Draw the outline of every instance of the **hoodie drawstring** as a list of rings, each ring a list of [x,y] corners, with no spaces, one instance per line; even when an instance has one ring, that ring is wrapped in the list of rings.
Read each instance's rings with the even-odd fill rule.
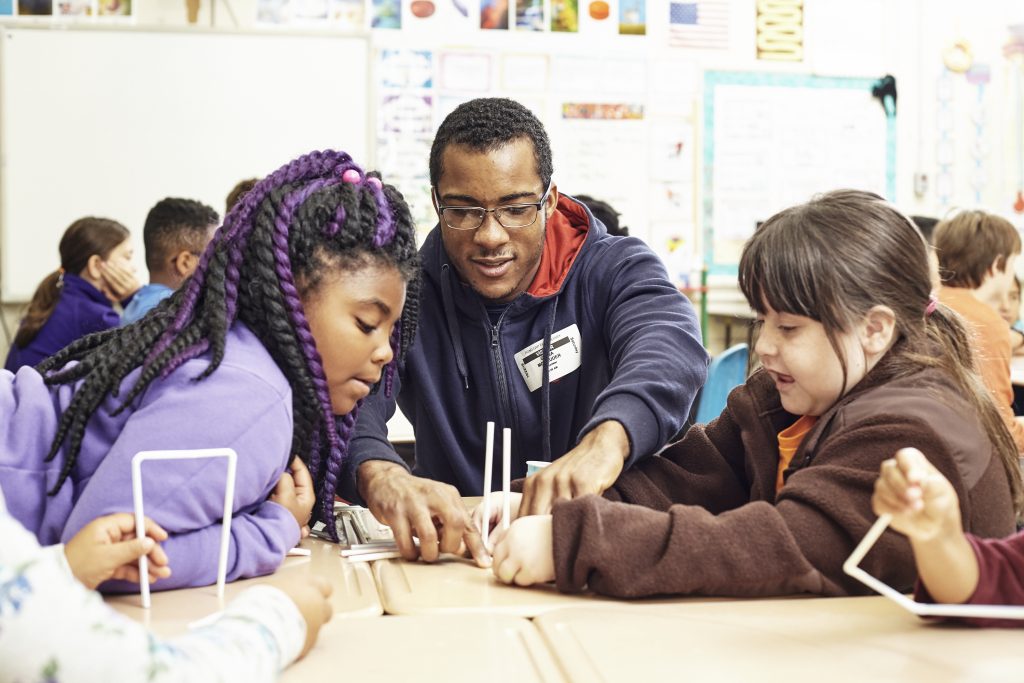
[[[542,431],[543,457],[545,462],[551,462],[551,429],[549,364],[551,348],[551,339],[555,322],[559,295],[556,295],[552,301],[548,323],[546,327],[543,342],[542,391]]]
[[[441,279],[442,301],[449,333],[452,341],[457,367],[465,389],[468,390],[468,373],[466,360],[457,321],[450,280],[450,268],[448,264],[441,264],[442,275]]]

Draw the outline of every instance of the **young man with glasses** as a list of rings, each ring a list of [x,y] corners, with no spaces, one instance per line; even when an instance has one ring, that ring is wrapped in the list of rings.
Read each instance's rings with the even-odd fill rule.
[[[414,427],[416,464],[411,474],[387,441],[387,424],[396,402],[379,393],[368,398],[361,408],[343,482],[344,496],[364,501],[378,518],[391,526],[404,557],[433,561],[439,552],[456,552],[463,538],[479,560],[479,540],[459,495],[481,495],[487,421],[512,429],[512,476],[525,476],[527,459],[553,462],[525,481],[521,514],[547,514],[556,500],[603,492],[630,464],[661,449],[682,427],[696,393],[706,378],[707,359],[693,307],[670,282],[662,264],[649,248],[636,238],[612,237],[580,202],[560,194],[553,181],[550,145],[542,124],[521,103],[490,97],[464,103],[441,124],[431,149],[430,172],[438,223],[421,248],[422,274],[417,335],[395,387],[398,403]],[[500,488],[500,465],[488,489]]]
[[[201,255],[210,241],[219,224],[219,216],[213,208],[195,200],[169,197],[162,200],[152,207],[147,215],[143,230],[143,236],[147,267],[150,277],[149,284],[141,288],[126,307],[122,316],[122,324],[130,324],[140,319],[161,301],[171,295],[194,271],[199,263]]]

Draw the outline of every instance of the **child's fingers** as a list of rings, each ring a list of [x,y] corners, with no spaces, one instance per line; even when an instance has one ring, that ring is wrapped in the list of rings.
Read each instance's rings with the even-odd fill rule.
[[[144,522],[145,532],[147,536],[159,542],[167,540],[168,534],[165,530],[148,517],[144,517]]]
[[[312,489],[314,484],[310,473],[304,462],[296,455],[290,465],[290,475],[296,487]]]
[[[933,469],[922,452],[915,448],[903,448],[896,452],[895,459],[901,472],[908,483],[918,484],[922,482],[929,474]]]

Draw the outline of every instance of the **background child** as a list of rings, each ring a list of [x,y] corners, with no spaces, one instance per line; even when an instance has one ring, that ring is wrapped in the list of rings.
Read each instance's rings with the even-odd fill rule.
[[[225,211],[229,213],[236,203],[258,183],[259,178],[250,178],[239,181],[232,189],[226,197],[226,206]]]
[[[25,365],[33,366],[72,342],[88,334],[117,326],[121,319],[111,304],[127,302],[139,287],[132,262],[133,251],[127,229],[118,222],[102,218],[86,217],[73,222],[62,236],[59,246],[61,266],[42,281],[33,296],[16,335],[4,367],[13,372]]]
[[[989,302],[1004,300],[1015,272],[1014,264],[1021,250],[1021,239],[1015,228],[1003,218],[981,211],[964,211],[940,222],[935,228],[934,241],[943,277],[943,285],[939,292],[939,300],[964,317],[973,331],[972,342],[979,372],[1013,437],[1019,452],[1024,452],[1024,421],[1013,414],[1013,393],[1010,374],[1011,342],[1009,328]]]
[[[0,477],[11,514],[47,545],[68,539],[95,517],[133,509],[130,460],[137,452],[150,449],[231,447],[239,454],[228,580],[273,572],[309,521],[315,490],[324,518],[332,517],[334,494],[357,405],[383,377],[387,388],[395,352],[407,348],[416,325],[417,257],[414,227],[399,193],[362,173],[346,153],[322,152],[301,157],[260,182],[227,217],[188,283],[138,323],[81,339],[35,369],[0,374]],[[204,585],[214,582],[224,485],[222,460],[148,462],[143,472],[147,514],[170,534],[163,546],[175,571],[156,588]],[[107,582],[105,590],[138,590],[134,584]],[[407,282],[412,303],[403,315]]]
[[[152,561],[162,560],[156,541],[166,537],[166,532],[147,520],[150,538],[119,540],[125,529],[121,514],[95,520],[63,546],[41,547],[33,536],[7,513],[1,491],[0,496],[0,605],[0,681],[31,680],[149,682],[194,680],[243,681],[273,681],[284,667],[307,652],[317,637],[321,625],[331,618],[330,586],[321,579],[310,583],[251,588],[235,599],[215,622],[173,640],[162,641],[139,624],[114,611],[78,581],[84,578],[92,585],[112,576],[129,576],[135,565],[126,565],[148,551]],[[128,531],[135,530],[132,515],[122,515],[129,520]]]
[[[124,310],[122,318],[123,325],[135,322],[182,285],[198,266],[200,257],[211,239],[219,223],[219,216],[214,209],[197,201],[181,198],[166,198],[158,202],[148,213],[143,230],[147,267],[151,281],[139,290]]]
[[[917,600],[931,602],[985,604],[1024,604],[1024,532],[1002,539],[982,539],[963,531],[961,509],[955,487],[915,447],[897,451],[895,458],[883,461],[872,502],[876,514],[892,514],[890,526],[909,537],[920,579],[916,593]],[[1024,626],[1023,620],[968,619],[979,625]]]
[[[731,393],[726,410],[709,424],[692,426],[681,441],[623,474],[605,497],[590,496],[555,503],[553,515],[518,518],[495,545],[493,572],[504,582],[524,585],[555,579],[561,591],[591,590],[623,598],[659,594],[768,595],[806,592],[833,596],[866,591],[843,573],[841,565],[874,520],[869,502],[879,465],[904,445],[926,448],[961,496],[965,526],[983,536],[1005,535],[1013,529],[1021,488],[1015,447],[993,404],[972,372],[966,332],[954,314],[931,299],[926,243],[908,219],[875,194],[847,190],[830,193],[775,215],[759,228],[743,250],[739,268],[741,290],[758,315],[756,350],[764,366]],[[884,535],[862,566],[897,588],[911,587],[915,576],[911,549],[897,534]]]

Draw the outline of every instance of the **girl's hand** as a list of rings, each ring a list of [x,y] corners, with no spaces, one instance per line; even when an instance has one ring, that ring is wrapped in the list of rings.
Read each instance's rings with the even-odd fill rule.
[[[300,529],[302,538],[309,536],[309,523],[315,500],[314,484],[308,469],[299,457],[295,456],[288,469],[282,475],[268,499],[283,506],[293,514]]]
[[[489,520],[483,520],[484,508],[483,503],[479,504],[472,513],[472,519],[477,528],[481,530],[481,535],[488,534],[488,547],[494,548],[495,536],[501,530],[502,512],[502,492],[491,492],[487,497],[490,502]],[[511,520],[518,519],[520,505],[524,496],[520,493],[509,492]]]
[[[266,582],[286,593],[296,605],[306,622],[307,627],[306,640],[298,658],[301,658],[309,651],[316,641],[321,626],[332,619],[333,611],[330,599],[332,587],[324,577],[316,576],[310,576],[301,581],[297,581],[281,578],[274,578]]]
[[[895,458],[884,461],[881,467],[881,474],[876,482],[872,505],[876,514],[892,514],[891,527],[916,541],[928,541],[944,535],[953,535],[961,532],[962,528],[957,494],[948,480],[930,464],[919,450],[912,448],[904,448],[897,452]]]
[[[133,271],[110,261],[100,261],[100,269],[102,280],[102,288],[104,293],[111,301],[119,303],[123,301],[140,289],[141,285]]]
[[[514,521],[508,530],[499,531],[496,536],[493,559],[493,571],[496,577],[504,583],[525,586],[553,581],[555,577],[552,532],[552,515],[536,515],[521,518]]]
[[[145,518],[146,537],[138,539],[135,534],[135,517],[128,513],[117,513],[97,518],[84,527],[64,545],[65,555],[74,576],[88,588],[93,589],[106,580],[117,579],[139,583],[138,560],[142,555],[148,555],[149,578],[151,582],[170,576],[171,572],[166,554],[157,543],[167,539],[168,533],[148,518]]]

